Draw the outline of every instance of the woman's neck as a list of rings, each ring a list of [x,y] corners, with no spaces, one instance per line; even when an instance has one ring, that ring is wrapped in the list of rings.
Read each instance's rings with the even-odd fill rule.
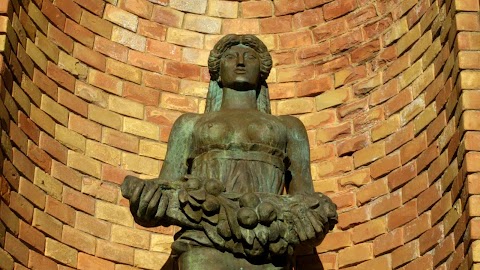
[[[238,91],[233,89],[227,88],[223,88],[223,94],[222,101],[221,110],[244,109],[244,110],[251,109],[257,109],[257,92],[255,89],[243,91]]]

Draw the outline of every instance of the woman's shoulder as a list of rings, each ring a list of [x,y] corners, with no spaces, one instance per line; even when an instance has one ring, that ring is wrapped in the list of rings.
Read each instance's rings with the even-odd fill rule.
[[[282,116],[278,116],[278,117],[283,124],[289,129],[293,129],[298,130],[298,129],[305,130],[305,127],[303,123],[296,117],[289,115],[280,115]]]

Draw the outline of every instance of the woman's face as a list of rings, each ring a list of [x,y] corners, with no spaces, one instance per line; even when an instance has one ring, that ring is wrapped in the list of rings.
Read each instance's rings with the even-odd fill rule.
[[[226,87],[237,90],[246,90],[255,89],[258,87],[260,80],[260,60],[257,53],[253,48],[240,44],[231,47],[222,55],[220,67],[220,76],[223,87]]]

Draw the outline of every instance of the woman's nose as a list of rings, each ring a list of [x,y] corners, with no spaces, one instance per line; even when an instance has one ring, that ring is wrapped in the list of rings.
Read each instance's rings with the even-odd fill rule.
[[[245,66],[244,65],[244,56],[241,54],[239,54],[237,58],[237,65]]]

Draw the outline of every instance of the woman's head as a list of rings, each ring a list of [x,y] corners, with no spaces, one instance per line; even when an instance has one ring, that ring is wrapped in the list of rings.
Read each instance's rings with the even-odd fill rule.
[[[224,53],[230,48],[239,44],[244,45],[251,48],[256,51],[260,60],[260,71],[261,81],[265,81],[267,78],[272,67],[272,59],[270,54],[267,48],[263,42],[254,35],[240,35],[230,34],[225,36],[219,40],[211,51],[208,61],[208,66],[210,74],[211,80],[218,80],[220,73],[220,67],[221,59]]]
[[[260,88],[257,97],[257,110],[267,113],[271,113],[269,95],[266,80],[272,67],[272,59],[265,44],[255,36],[251,35],[241,35],[229,34],[220,39],[216,44],[210,53],[208,64],[209,71],[211,78],[207,96],[205,112],[210,112],[219,111],[221,107],[223,94],[219,82],[221,60],[224,53],[234,46],[241,44],[254,49],[260,60]]]

